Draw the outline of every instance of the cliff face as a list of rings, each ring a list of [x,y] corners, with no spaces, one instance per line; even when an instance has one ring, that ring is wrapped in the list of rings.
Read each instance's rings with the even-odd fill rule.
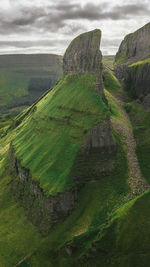
[[[63,69],[65,74],[69,74],[70,75],[88,73],[96,74],[97,76],[97,80],[96,84],[95,91],[100,94],[104,101],[106,102],[106,98],[105,97],[103,88],[102,71],[102,57],[101,52],[99,48],[100,47],[101,35],[101,31],[97,29],[80,35],[72,41],[68,48],[67,49],[63,59]]]
[[[125,37],[120,46],[115,58],[115,68],[114,66],[115,73],[118,79],[122,80],[124,78],[128,65],[147,58],[150,56],[150,22],[143,27],[139,29],[135,32],[130,34]]]
[[[80,35],[72,41],[68,48],[67,49],[63,59],[63,69],[65,74],[71,74],[92,73],[98,73],[100,69],[101,65],[101,57],[102,59],[101,53],[99,49],[100,46],[101,32],[100,30],[95,30]]]
[[[128,66],[125,77],[124,82],[125,90],[129,91],[133,98],[140,98],[141,100],[145,99],[143,98],[149,94],[150,94],[150,78],[149,80],[150,74],[150,60],[143,60],[145,61],[141,61]]]
[[[135,32],[130,34],[125,37],[120,46],[115,58],[115,62],[117,63],[125,61],[129,59],[135,60],[137,61],[142,58],[149,56],[150,52],[150,23],[146,24],[146,25]]]

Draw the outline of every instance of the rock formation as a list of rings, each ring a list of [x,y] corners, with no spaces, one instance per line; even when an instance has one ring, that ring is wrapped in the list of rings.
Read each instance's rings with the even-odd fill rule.
[[[84,134],[84,140],[80,150],[77,155],[73,165],[72,170],[70,170],[69,178],[73,183],[75,180],[71,189],[62,191],[54,196],[49,195],[48,198],[40,186],[40,182],[32,179],[32,175],[29,169],[21,165],[21,161],[17,158],[13,144],[13,140],[9,151],[10,165],[13,179],[11,184],[13,192],[17,200],[21,201],[27,216],[40,230],[43,234],[47,234],[51,229],[55,225],[66,218],[75,207],[78,192],[85,183],[85,180],[96,179],[100,179],[102,175],[112,171],[113,167],[115,149],[116,147],[112,136],[108,111],[106,107],[106,115],[102,110],[103,117],[96,126]],[[65,53],[63,66],[64,68],[64,74],[72,76],[73,75],[92,74],[95,80],[95,75],[96,77],[95,88],[92,89],[99,95],[99,100],[104,105],[100,97],[106,102],[104,91],[102,76],[102,70],[101,53],[99,49],[101,33],[99,30],[95,30],[81,35],[72,42]],[[37,110],[35,105],[31,108],[34,110],[30,113],[31,117]],[[82,126],[78,129],[83,136]],[[99,111],[98,116],[102,113]],[[69,97],[69,90],[68,92],[68,99]]]
[[[115,58],[115,73],[118,79],[122,80],[123,79],[128,66],[135,62],[148,58],[150,55],[150,23],[149,23],[144,26],[133,33],[130,34],[125,37],[120,46]]]
[[[119,62],[125,61],[129,59],[135,61],[139,61],[137,60],[142,59],[148,57],[150,54],[150,22],[143,27],[139,29],[133,33],[130,34],[125,37],[120,46],[115,58],[116,64],[118,60]]]
[[[143,27],[125,37],[120,46],[115,58],[115,66],[114,68],[116,77],[121,81],[123,81],[124,88],[129,91],[133,98],[137,98],[144,99],[145,96],[150,93],[150,81],[149,77],[150,73],[150,58],[149,60],[150,54],[150,22]]]
[[[101,31],[97,29],[96,30],[85,33],[80,35],[71,42],[65,53],[63,60],[63,69],[65,74],[72,74],[91,73],[98,73],[101,67],[102,67],[101,61],[102,57],[99,48],[100,47]]]
[[[63,60],[63,68],[64,74],[70,74],[68,75],[79,74],[91,73],[97,75],[97,79],[95,91],[100,94],[104,101],[106,102],[106,98],[105,97],[103,88],[102,71],[102,56],[100,51],[101,31],[97,29],[92,31],[84,33],[80,35],[71,42],[65,53]]]
[[[102,57],[100,49],[101,34],[100,30],[97,29],[92,31],[82,34],[73,40],[67,49],[63,59],[63,65],[64,73],[69,75],[90,73],[95,74],[97,77],[95,89],[96,93],[100,94],[104,102],[107,103],[104,93],[104,90],[102,74],[103,67],[102,66]],[[110,155],[115,149],[115,145],[112,136],[110,126],[109,115],[108,118],[102,122],[89,132],[86,142],[84,146],[84,150],[86,154],[92,153],[92,151],[99,151],[99,153],[103,153],[104,151]]]
[[[131,96],[134,98],[139,98],[144,103],[148,102],[143,101],[145,96],[146,96],[149,94],[150,94],[150,60],[145,60],[140,62],[138,62],[129,66],[126,71],[126,73],[124,79],[124,86],[125,90],[129,91]]]

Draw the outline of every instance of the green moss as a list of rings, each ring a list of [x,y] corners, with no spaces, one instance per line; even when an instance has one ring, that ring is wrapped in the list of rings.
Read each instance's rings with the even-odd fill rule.
[[[112,91],[118,91],[122,90],[121,87],[121,86],[118,80],[113,74],[113,72],[109,70],[109,69],[105,67],[104,71],[103,72],[104,85],[105,89],[106,89],[111,92]]]
[[[105,94],[108,102],[108,106],[110,110],[111,114],[111,117],[112,119],[121,120],[123,119],[123,116],[121,112],[119,107],[118,106],[114,101],[112,96],[110,92],[108,92],[105,88]]]
[[[146,64],[150,64],[150,58],[140,61],[138,61],[128,66],[130,68],[138,66],[142,66],[141,67],[145,65]]]

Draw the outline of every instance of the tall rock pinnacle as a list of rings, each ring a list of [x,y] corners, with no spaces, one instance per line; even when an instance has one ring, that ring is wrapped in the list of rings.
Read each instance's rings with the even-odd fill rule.
[[[99,29],[95,29],[95,30],[81,34],[73,40],[67,49],[64,56],[63,61],[63,68],[64,74],[74,75],[75,74],[81,74],[90,73],[95,74],[97,75],[97,79],[95,91],[100,94],[104,101],[106,101],[104,94],[102,76],[102,57],[99,47],[100,49],[101,32]]]
[[[63,65],[64,73],[69,74],[88,73],[86,72],[94,73],[98,71],[99,71],[100,67],[101,59],[101,54],[99,48],[100,47],[101,31],[97,29],[92,31],[84,33],[75,38],[71,43],[67,49],[65,55],[64,54]]]

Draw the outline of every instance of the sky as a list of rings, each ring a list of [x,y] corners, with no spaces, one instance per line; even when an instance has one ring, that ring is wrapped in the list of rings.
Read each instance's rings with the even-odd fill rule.
[[[50,0],[0,0],[0,54],[33,53],[50,53],[63,55],[67,47],[73,38],[84,32],[92,30],[96,28],[101,29],[102,33],[101,50],[104,55],[111,55],[116,53],[123,38],[128,34],[136,30],[146,24],[150,22],[150,9],[149,0],[102,0]]]

